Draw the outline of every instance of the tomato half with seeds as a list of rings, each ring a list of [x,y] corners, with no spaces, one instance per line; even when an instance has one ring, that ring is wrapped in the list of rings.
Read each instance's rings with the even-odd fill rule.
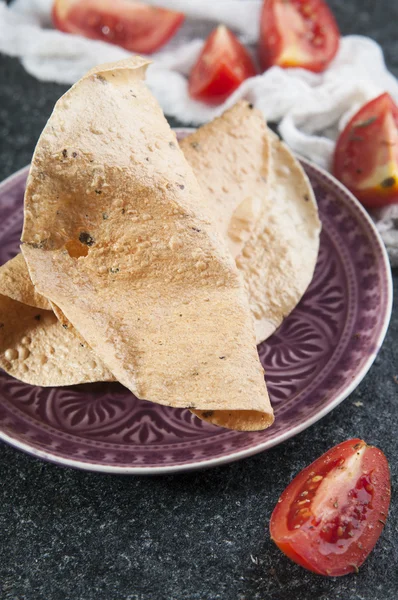
[[[340,34],[335,18],[324,0],[264,0],[261,18],[260,31],[260,37],[258,50],[261,66],[266,69],[276,64],[284,68],[293,67],[300,67],[315,72],[324,71],[336,54],[339,46]]]
[[[388,93],[384,93],[361,108],[348,123],[337,142],[334,156],[333,173],[367,208],[379,207],[398,202],[398,108]]]
[[[219,25],[209,36],[198,59],[191,72],[189,80],[189,93],[192,98],[212,105],[221,103],[236,90],[245,79],[256,75],[256,69],[248,52],[232,32],[223,25]]]
[[[270,528],[271,537],[281,550],[295,562],[315,573],[332,576],[339,576],[357,571],[377,542],[385,523],[389,506],[391,493],[389,469],[386,457],[379,449],[368,445],[360,439],[351,439],[334,447],[301,472],[289,485],[283,493],[271,517]]]
[[[55,0],[53,5],[52,14],[53,23],[56,28],[62,31],[81,35],[91,39],[97,39],[121,46],[132,52],[149,54],[157,50],[167,42],[173,36],[184,20],[184,14],[165,9],[149,6],[141,3],[128,0]]]

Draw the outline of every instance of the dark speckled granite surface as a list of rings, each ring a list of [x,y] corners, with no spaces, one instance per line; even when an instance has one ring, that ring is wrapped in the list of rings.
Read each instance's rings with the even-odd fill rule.
[[[4,445],[0,445],[0,599],[6,600],[395,600],[398,596],[398,500],[396,494],[398,478],[398,385],[394,376],[398,377],[398,309],[395,303],[391,326],[385,343],[372,369],[360,386],[342,405],[316,425],[275,449],[235,464],[200,473],[152,478],[109,476],[79,472],[44,463]],[[334,444],[352,436],[359,436],[382,448],[390,460],[393,488],[391,512],[384,532],[376,548],[358,574],[337,579],[325,579],[306,572],[286,559],[271,542],[267,533],[268,519],[280,493],[293,475]],[[0,178],[4,177],[29,162],[35,143],[55,101],[66,88],[54,84],[37,82],[27,75],[15,59],[0,57]],[[365,33],[377,39],[383,45],[389,67],[398,75],[398,0],[331,0],[343,32]],[[398,293],[398,277],[395,273],[395,292]]]

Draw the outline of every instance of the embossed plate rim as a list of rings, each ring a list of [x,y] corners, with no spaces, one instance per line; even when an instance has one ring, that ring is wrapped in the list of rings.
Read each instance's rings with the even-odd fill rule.
[[[300,156],[300,160],[304,166],[314,170],[327,180],[353,203],[361,216],[369,225],[380,251],[387,288],[385,292],[387,296],[386,308],[379,334],[375,342],[375,350],[369,357],[349,384],[330,402],[315,414],[296,426],[291,428],[272,439],[257,443],[253,443],[252,447],[213,458],[209,458],[199,461],[169,466],[144,467],[134,466],[115,466],[99,464],[94,462],[89,463],[60,456],[25,443],[6,433],[0,429],[0,438],[11,445],[34,456],[62,466],[68,466],[83,470],[118,474],[155,475],[187,471],[208,468],[236,461],[256,454],[279,444],[296,435],[312,425],[325,416],[330,412],[352,393],[366,375],[374,361],[386,335],[390,319],[392,307],[392,279],[388,256],[380,236],[370,217],[352,194],[339,182],[331,175],[315,164]],[[26,166],[16,172],[0,183],[0,193],[4,193],[19,178],[26,175],[30,166]],[[178,132],[188,132],[188,129],[179,129]]]

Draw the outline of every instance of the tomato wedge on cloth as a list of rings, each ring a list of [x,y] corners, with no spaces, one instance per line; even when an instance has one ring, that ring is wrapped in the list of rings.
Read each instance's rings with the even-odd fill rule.
[[[173,36],[184,20],[184,14],[127,0],[55,0],[52,11],[52,18],[55,27],[62,31],[81,35],[88,38],[101,40],[118,45],[132,52],[147,54],[154,52],[162,46]]]
[[[232,32],[221,24],[211,33],[206,42],[197,62],[192,69],[189,80],[189,93],[192,98],[211,104],[218,104],[224,101],[246,79],[256,75],[256,70],[253,62],[248,52]]]
[[[367,207],[379,207],[398,202],[398,108],[389,94],[385,93],[363,106],[353,117],[339,137],[336,147],[334,157],[333,174]]]
[[[391,496],[389,468],[386,457],[381,451],[359,439],[352,439],[336,446],[322,456],[296,476],[283,493],[271,517],[270,530],[272,539],[287,556],[300,565],[318,574],[334,576],[338,576],[357,571],[377,542],[385,523]]]
[[[316,72],[324,71],[334,57],[338,49],[340,36],[338,27],[333,15],[324,0],[264,0],[261,18],[260,30],[259,53],[260,63],[264,69],[277,65],[285,68],[292,67],[299,67]]]

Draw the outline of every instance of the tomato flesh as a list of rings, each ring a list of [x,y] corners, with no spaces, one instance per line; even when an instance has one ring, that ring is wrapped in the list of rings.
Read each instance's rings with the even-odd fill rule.
[[[157,50],[162,46],[173,36],[184,20],[184,14],[127,0],[55,0],[52,11],[52,18],[55,27],[62,31],[81,35],[91,39],[97,39],[121,46],[132,52],[148,54]]]
[[[337,24],[331,11],[323,0],[264,0],[260,26],[259,57],[261,65],[265,69],[275,65],[285,68],[292,67],[300,67],[316,72],[320,72],[324,70],[335,56],[338,49],[340,36]]]
[[[333,173],[367,208],[378,207],[398,202],[398,108],[389,94],[385,93],[365,105],[355,114],[339,137],[336,146],[333,165]]]
[[[289,485],[283,493],[271,517],[270,527],[271,537],[282,551],[295,562],[316,573],[324,575],[337,576],[357,571],[376,543],[382,531],[388,511],[391,493],[388,463],[383,453],[379,450],[358,439],[353,439],[338,445],[322,456],[299,474]]]
[[[206,42],[197,62],[192,69],[189,80],[189,93],[192,98],[211,104],[218,104],[226,100],[240,85],[246,79],[256,75],[256,70],[253,62],[248,52],[235,36],[225,26],[221,25],[212,32]]]

